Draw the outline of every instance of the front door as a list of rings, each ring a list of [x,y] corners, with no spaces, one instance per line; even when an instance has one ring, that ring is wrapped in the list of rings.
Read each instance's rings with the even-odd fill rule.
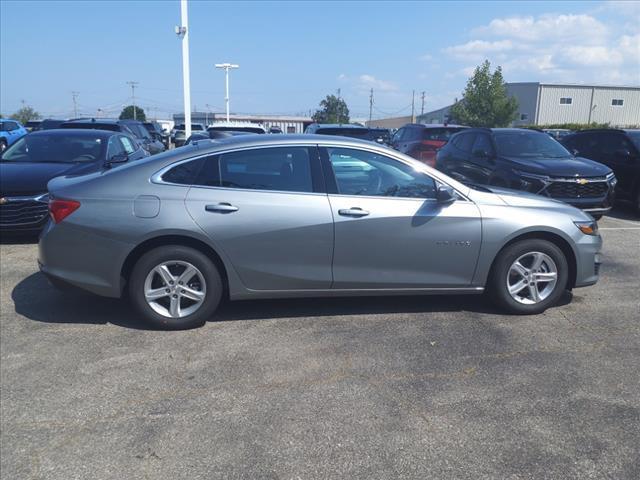
[[[224,252],[246,287],[257,290],[329,289],[331,285],[331,263],[333,248],[333,219],[327,196],[313,179],[320,177],[317,148],[290,146],[244,150],[208,157],[196,186],[191,187],[186,200],[187,209],[196,222]]]
[[[331,170],[332,177],[328,179],[328,188],[336,192],[329,195],[335,223],[335,243],[333,261],[333,288],[392,288],[467,287],[471,283],[480,249],[481,235],[480,214],[475,204],[462,198],[451,203],[441,205],[435,198],[437,183],[429,176],[400,161],[378,153],[358,149],[326,147],[321,149],[325,167]]]

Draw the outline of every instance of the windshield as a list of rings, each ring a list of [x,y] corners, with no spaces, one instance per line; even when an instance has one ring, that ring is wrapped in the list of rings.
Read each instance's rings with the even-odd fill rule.
[[[126,126],[134,133],[136,137],[144,139],[152,138],[151,137],[148,131],[140,124],[132,123],[126,124]]]
[[[67,135],[28,135],[15,142],[12,146],[5,151],[1,159],[2,162],[58,163],[92,162],[103,157],[106,141],[98,136],[65,134]]]
[[[640,130],[635,130],[637,131],[627,131],[626,133],[638,150],[640,150]]]
[[[316,134],[327,135],[343,136],[352,138],[369,139],[369,130],[365,128],[341,128],[337,127],[335,128],[320,128],[315,132]]]
[[[507,132],[495,132],[495,138],[498,154],[507,157],[536,158],[564,158],[571,157],[571,154],[559,143],[547,134],[542,132],[513,131]]]

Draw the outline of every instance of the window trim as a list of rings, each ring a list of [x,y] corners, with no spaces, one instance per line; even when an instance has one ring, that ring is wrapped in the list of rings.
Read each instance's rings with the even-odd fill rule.
[[[322,169],[323,174],[323,178],[326,178],[324,174],[325,168],[322,162],[321,153],[323,147],[338,147],[355,149],[385,155],[404,164],[413,165],[403,157],[407,157],[399,152],[382,147],[376,148],[374,145],[372,149],[364,145],[355,145],[332,143],[329,141],[317,141],[311,143],[307,142],[266,145],[257,145],[241,147],[236,147],[219,150],[212,150],[205,152],[201,152],[197,155],[175,161],[161,168],[150,176],[150,182],[156,184],[182,187],[189,188],[203,188],[218,189],[226,191],[240,191],[268,193],[277,193],[307,195],[318,195],[327,196],[329,194],[325,179],[324,188],[322,192],[299,192],[266,190],[246,189],[189,185],[179,184],[163,181],[161,177],[168,170],[182,163],[204,157],[240,151],[255,149],[299,146],[297,147],[316,148],[318,152],[318,160]],[[458,201],[466,201],[471,203],[475,203],[465,194],[451,184],[435,175],[426,172],[422,172],[433,178],[435,182],[448,186],[453,189],[460,198]],[[399,199],[404,197],[384,197],[376,196],[371,198],[376,198]],[[416,200],[414,199],[408,198],[408,200]]]

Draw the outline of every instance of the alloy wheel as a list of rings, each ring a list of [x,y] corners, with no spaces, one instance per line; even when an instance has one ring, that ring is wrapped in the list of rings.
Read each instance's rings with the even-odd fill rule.
[[[175,260],[163,262],[152,269],[146,277],[144,284],[144,294],[147,304],[158,314],[168,318],[181,318],[192,314],[198,310],[204,302],[206,295],[206,283],[203,275],[198,268],[188,262]]]
[[[540,252],[528,252],[515,260],[509,269],[507,276],[507,288],[509,293],[513,299],[522,304],[531,305],[544,301],[554,291],[558,278],[558,272],[556,264],[550,256]]]

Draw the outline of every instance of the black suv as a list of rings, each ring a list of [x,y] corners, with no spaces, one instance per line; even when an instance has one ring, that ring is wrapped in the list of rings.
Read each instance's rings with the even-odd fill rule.
[[[640,130],[603,129],[601,130],[587,130],[578,132],[562,138],[561,143],[572,152],[604,164],[611,168],[614,172],[618,181],[616,188],[616,198],[632,201],[640,214]]]
[[[160,141],[164,145],[165,149],[169,149],[170,136],[168,132],[166,132],[158,122],[153,121],[149,122],[143,122],[144,126],[152,137],[156,140]]]
[[[436,168],[466,184],[475,185],[486,185],[527,191],[560,200],[589,212],[597,219],[610,210],[613,200],[616,178],[610,168],[594,161],[574,156],[548,134],[537,130],[498,128],[472,128],[454,135],[450,141],[438,151]]]
[[[159,153],[165,150],[164,145],[160,142],[152,138],[149,133],[140,121],[132,120],[117,120],[100,118],[100,119],[91,118],[89,119],[78,119],[70,120],[61,124],[59,128],[94,129],[123,132],[133,136],[142,147],[151,154]]]
[[[437,151],[448,142],[450,137],[455,134],[468,127],[456,125],[432,124],[433,125],[417,124],[408,124],[396,131],[391,140],[391,146],[397,150],[410,156],[430,166],[435,166],[436,156]]]

